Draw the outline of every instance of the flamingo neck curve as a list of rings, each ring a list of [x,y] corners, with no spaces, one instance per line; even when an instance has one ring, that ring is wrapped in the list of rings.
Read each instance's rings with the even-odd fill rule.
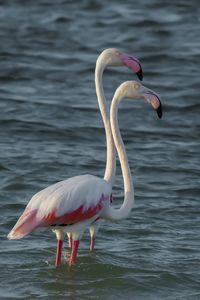
[[[122,205],[119,209],[115,209],[111,206],[110,205],[106,207],[103,213],[102,217],[113,221],[121,220],[122,219],[127,218],[130,213],[134,203],[134,191],[132,178],[125,149],[125,147],[120,133],[117,115],[118,117],[118,109],[120,101],[124,98],[119,94],[121,93],[116,92],[113,98],[110,111],[111,128],[115,146],[116,147],[121,167],[123,177],[124,185],[124,201]]]
[[[112,187],[114,183],[114,182],[116,167],[116,154],[113,140],[112,135],[110,123],[108,106],[106,100],[103,87],[103,82],[102,78],[104,70],[106,67],[106,65],[101,57],[100,56],[97,60],[96,64],[95,73],[95,84],[97,97],[99,106],[103,121],[105,129],[106,136],[107,154],[106,163],[106,167],[105,171],[104,178]]]

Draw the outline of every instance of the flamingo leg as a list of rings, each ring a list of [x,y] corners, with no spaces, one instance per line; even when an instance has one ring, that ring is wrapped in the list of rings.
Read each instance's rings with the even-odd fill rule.
[[[66,234],[68,235],[68,246],[70,250],[72,247],[72,234],[70,233]]]
[[[59,266],[61,261],[62,249],[63,241],[62,240],[58,240],[57,243],[57,250],[56,259],[55,266],[58,267]]]
[[[75,264],[76,259],[77,255],[78,248],[79,244],[79,240],[75,240],[74,239],[73,244],[71,255],[69,261],[69,266],[73,266],[71,265]]]
[[[92,226],[91,224],[89,228],[90,234],[90,250],[91,252],[94,251],[95,238],[99,228],[100,224],[99,217],[95,220],[96,221],[92,223]]]
[[[94,250],[94,244],[95,240],[94,236],[95,235],[91,236],[90,243],[90,251],[93,252]]]

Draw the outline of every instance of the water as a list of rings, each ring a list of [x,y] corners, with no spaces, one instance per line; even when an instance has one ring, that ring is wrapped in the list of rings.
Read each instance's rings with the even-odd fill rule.
[[[48,0],[28,1],[17,0],[0,2],[0,77],[1,81],[0,88],[0,204],[1,208],[0,245],[1,250],[0,299],[149,299],[200,299],[199,209],[199,134],[200,130],[199,77],[200,42],[199,33],[199,1],[163,1],[159,0],[125,1],[52,1]],[[88,232],[81,241],[78,262],[71,271],[67,268],[64,256],[61,267],[56,270],[54,264],[56,245],[55,236],[49,231],[35,232],[20,241],[9,241],[5,238],[30,198],[37,191],[55,182],[75,175],[87,173],[103,176],[105,165],[105,137],[94,90],[94,69],[96,57],[106,47],[117,47],[122,50],[136,55],[141,60],[144,71],[144,84],[158,92],[161,96],[165,113],[161,122],[145,102],[124,103],[120,110],[119,120],[133,175],[136,195],[136,205],[129,219],[113,224],[104,222],[98,235],[95,254],[88,253],[89,240]],[[123,68],[106,71],[104,82],[107,98],[111,98],[116,87],[123,81],[137,78],[129,71]],[[119,167],[114,192],[114,203],[120,204],[123,198],[123,185]]]

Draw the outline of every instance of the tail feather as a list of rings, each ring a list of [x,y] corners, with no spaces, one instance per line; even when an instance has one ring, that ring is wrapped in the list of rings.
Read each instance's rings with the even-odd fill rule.
[[[26,209],[17,222],[13,228],[10,232],[7,237],[9,239],[20,239],[27,235],[28,234],[39,225],[39,223],[36,218],[37,210],[30,210]]]

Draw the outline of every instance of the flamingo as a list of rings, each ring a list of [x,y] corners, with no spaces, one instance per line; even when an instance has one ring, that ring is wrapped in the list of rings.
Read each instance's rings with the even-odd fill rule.
[[[138,59],[131,55],[121,52],[117,49],[113,48],[110,48],[103,51],[99,56],[96,62],[95,75],[95,83],[96,91],[98,102],[104,125],[106,134],[107,154],[106,167],[105,171],[104,178],[112,187],[114,183],[116,164],[116,155],[114,146],[112,136],[110,125],[109,113],[103,87],[102,79],[103,73],[106,68],[111,66],[116,67],[125,66],[129,68],[135,73],[141,81],[143,78],[143,73],[141,65]],[[94,245],[95,237],[98,231],[101,223],[97,220],[89,227],[90,235],[90,251],[94,251]],[[72,244],[71,234],[68,234],[69,242],[69,248]],[[112,201],[112,195],[110,200]]]
[[[108,48],[103,51],[99,56],[96,63],[95,74],[95,82],[96,92],[100,110],[105,128],[106,135],[107,151],[107,159],[106,168],[105,172],[104,179],[112,185],[114,182],[115,172],[116,156],[112,136],[110,126],[109,113],[103,87],[102,79],[104,70],[108,67],[112,66],[113,67],[119,67],[124,65],[129,68],[135,73],[141,81],[143,78],[143,73],[142,69],[141,64],[138,59],[131,55],[124,53],[120,52],[117,48]],[[95,237],[98,231],[100,226],[100,221],[96,220],[89,228],[90,236],[90,251],[94,251],[94,243]],[[72,237],[71,233],[67,233],[68,237],[68,245],[70,249],[72,246]],[[111,167],[114,163],[114,167],[112,169]],[[112,151],[109,151],[111,147]]]
[[[124,98],[135,99],[145,98],[157,112],[159,118],[162,118],[162,106],[158,95],[153,91],[143,86],[139,83],[135,81],[127,81],[119,86],[116,91],[113,98],[110,111],[111,129],[114,141],[121,167],[124,184],[124,200],[122,206],[118,209],[113,208],[110,202],[112,187],[106,180],[92,175],[87,175],[76,176],[52,185],[35,194],[30,201],[16,224],[8,235],[8,239],[19,239],[25,236],[38,227],[53,227],[57,234],[64,232],[59,230],[61,225],[64,229],[64,231],[72,233],[73,245],[71,255],[69,261],[70,266],[74,264],[76,259],[79,242],[84,232],[96,219],[100,218],[115,221],[123,219],[128,217],[132,209],[134,202],[134,192],[131,174],[123,141],[121,137],[117,117],[119,104]],[[57,236],[57,238],[62,238],[62,236]],[[112,168],[115,168],[113,163]]]
[[[137,58],[133,56],[121,52],[117,49],[113,48],[110,48],[103,51],[99,56],[96,63],[95,74],[95,79],[96,91],[99,105],[105,127],[107,144],[107,162],[106,167],[105,174],[104,178],[112,185],[113,185],[115,173],[115,162],[116,158],[112,137],[110,126],[109,114],[108,109],[106,105],[106,99],[104,93],[103,87],[102,80],[103,73],[106,68],[110,66],[126,66],[136,73],[139,79],[142,80],[143,76],[141,65]],[[56,265],[57,267],[60,263],[63,242],[64,232],[63,227],[58,228],[53,228],[53,232],[56,234],[57,240],[57,244]],[[91,238],[90,245],[90,250],[93,251],[94,247],[94,239],[97,232],[99,228],[99,223],[96,219],[93,224],[91,224],[89,229]],[[67,232],[68,238],[68,242],[69,248],[72,248],[72,233]],[[114,167],[111,168],[112,164]]]

